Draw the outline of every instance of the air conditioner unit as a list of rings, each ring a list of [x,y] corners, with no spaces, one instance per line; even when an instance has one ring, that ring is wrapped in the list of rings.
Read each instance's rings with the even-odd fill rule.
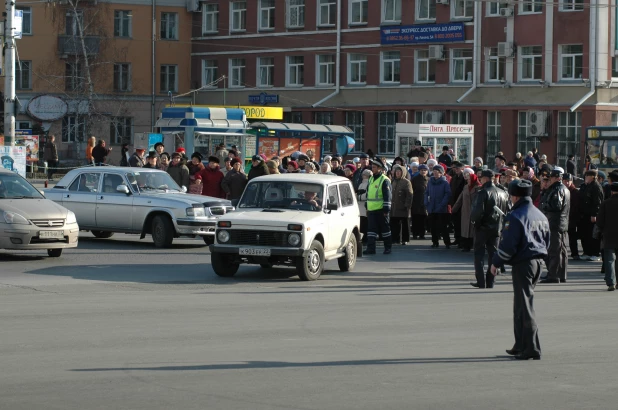
[[[443,113],[442,111],[424,111],[423,114],[423,124],[440,124],[442,123]]]
[[[196,0],[186,0],[186,6],[187,12],[198,12],[200,9],[200,5],[201,5],[200,1]]]
[[[512,17],[514,13],[514,11],[512,7],[503,7],[505,8],[500,8],[499,11],[500,16],[505,17]]]
[[[528,136],[547,136],[548,134],[547,130],[549,123],[549,113],[546,111],[529,111],[527,116],[527,120]]]
[[[443,60],[444,58],[444,46],[442,45],[430,45],[429,48],[429,57],[430,59],[439,60]]]
[[[449,4],[449,0],[436,0],[436,3],[439,4],[447,5]]]
[[[498,45],[498,57],[512,57],[513,55],[513,47],[512,43],[508,42],[499,42]]]

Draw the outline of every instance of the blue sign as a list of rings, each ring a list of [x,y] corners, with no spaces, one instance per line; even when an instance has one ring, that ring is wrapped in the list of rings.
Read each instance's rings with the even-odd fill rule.
[[[148,148],[149,152],[154,150],[154,145],[159,142],[163,142],[163,134],[148,133]]]
[[[28,135],[33,135],[32,133],[32,129],[27,129],[25,130],[15,130],[15,136]]]
[[[259,104],[263,105],[270,104],[278,104],[279,102],[279,95],[273,94],[260,93],[259,95],[252,95],[248,96],[248,99],[249,103]]]
[[[381,27],[381,45],[387,45],[410,44],[445,43],[464,42],[465,38],[464,23],[448,23],[444,24],[438,24],[416,25]]]

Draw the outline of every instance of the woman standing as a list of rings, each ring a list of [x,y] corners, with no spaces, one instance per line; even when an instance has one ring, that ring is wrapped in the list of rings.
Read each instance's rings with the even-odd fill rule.
[[[395,164],[393,167],[392,198],[391,216],[390,223],[393,239],[393,243],[398,244],[407,245],[410,239],[410,210],[412,203],[413,193],[412,184],[406,177],[407,171],[400,164]]]
[[[87,165],[93,165],[94,163],[94,158],[92,155],[93,148],[95,147],[96,143],[96,137],[92,136],[88,139],[86,149],[86,159]]]
[[[441,165],[436,165],[433,169],[433,177],[429,180],[425,194],[425,204],[431,223],[431,228],[433,247],[437,249],[441,236],[447,249],[450,249],[450,238],[447,226],[449,216],[448,209],[448,203],[451,196],[451,191],[449,183],[444,175],[445,171]]]
[[[477,176],[471,168],[466,168],[464,171],[464,178],[467,184],[462,193],[454,205],[453,210],[453,214],[461,210],[461,230],[462,252],[469,252],[472,248],[474,233],[474,226],[472,225],[470,217],[472,206],[481,187],[480,183]]]
[[[419,172],[412,180],[412,186],[414,194],[412,198],[412,205],[411,209],[412,217],[412,229],[413,239],[425,239],[427,211],[424,202],[425,191],[428,183],[428,165],[422,164],[418,166]]]

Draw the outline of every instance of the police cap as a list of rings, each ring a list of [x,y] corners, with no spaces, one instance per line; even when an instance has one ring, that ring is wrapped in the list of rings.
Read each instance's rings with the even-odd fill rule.
[[[363,153],[359,155],[359,158],[362,159],[369,159],[369,155],[365,153]]]
[[[384,169],[385,167],[383,162],[378,158],[373,158],[375,159],[371,159],[370,162],[371,165],[375,165],[379,167]]]
[[[556,166],[551,172],[550,175],[552,177],[561,177],[564,173],[564,169],[560,167]]]
[[[513,196],[520,197],[530,197],[532,194],[532,183],[528,180],[518,180],[513,181],[509,183],[508,188],[508,193]]]

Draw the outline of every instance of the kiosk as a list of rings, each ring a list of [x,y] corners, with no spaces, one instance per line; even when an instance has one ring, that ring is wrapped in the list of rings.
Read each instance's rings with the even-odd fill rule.
[[[396,148],[399,156],[405,157],[409,151],[413,148],[416,140],[420,140],[423,147],[431,149],[436,158],[441,154],[443,146],[449,146],[455,154],[457,160],[465,164],[471,165],[473,159],[474,129],[474,125],[448,124],[418,124],[396,123]]]

